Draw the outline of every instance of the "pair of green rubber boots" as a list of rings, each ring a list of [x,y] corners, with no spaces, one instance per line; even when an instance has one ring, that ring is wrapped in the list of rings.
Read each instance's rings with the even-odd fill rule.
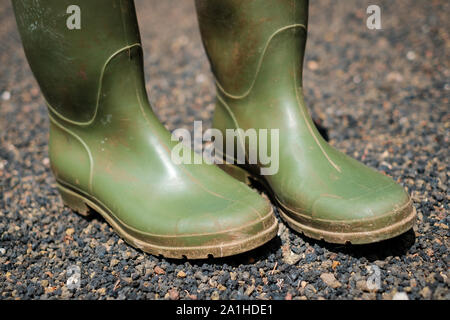
[[[175,164],[170,157],[176,143],[152,111],[145,89],[141,43],[134,4],[132,0],[64,0],[24,1],[12,0],[26,55],[48,105],[50,124],[49,150],[52,169],[64,202],[75,211],[87,215],[90,207],[99,212],[128,243],[147,252],[171,258],[191,258],[222,257],[240,253],[260,246],[276,236],[278,227],[271,203],[254,190],[234,177],[259,180],[278,207],[281,216],[293,229],[313,238],[335,243],[364,244],[393,237],[410,229],[415,219],[415,210],[406,192],[390,178],[376,172],[329,146],[318,132],[305,106],[302,90],[302,66],[307,34],[308,0],[197,0],[196,5],[201,33],[217,84],[217,103],[212,126],[224,133],[228,129],[279,129],[279,167],[277,173],[262,176],[259,169],[265,166],[261,161],[239,165],[227,162],[219,166],[204,164]],[[80,28],[68,28],[69,6],[79,7]],[[237,142],[249,154],[254,148],[238,137]]]

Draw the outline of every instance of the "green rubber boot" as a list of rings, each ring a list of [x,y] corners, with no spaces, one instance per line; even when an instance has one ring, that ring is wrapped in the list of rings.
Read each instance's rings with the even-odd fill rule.
[[[303,100],[302,79],[302,66],[307,35],[308,1],[300,0],[196,0],[196,4],[200,28],[204,44],[217,83],[217,102],[213,123],[213,127],[223,132],[227,129],[279,129],[279,171],[272,175],[261,175],[262,162],[242,165],[248,175],[258,179],[268,190],[279,207],[282,218],[294,229],[310,237],[336,243],[364,244],[378,241],[396,236],[410,229],[415,221],[415,211],[407,192],[390,178],[376,172],[333,148],[321,137],[313,123]],[[247,154],[254,152],[254,147],[245,142],[246,137],[241,134],[236,141]],[[231,165],[222,165],[227,172],[244,176],[242,171]],[[234,157],[227,149],[226,159]]]
[[[142,52],[134,2],[125,0],[47,0],[43,1],[13,1],[17,21],[28,60],[48,105],[50,120],[50,160],[59,190],[65,203],[79,213],[87,214],[91,208],[99,212],[128,243],[147,252],[171,258],[205,258],[209,256],[220,257],[236,254],[258,247],[276,235],[277,225],[270,203],[244,184],[230,177],[213,165],[176,165],[171,159],[171,151],[176,142],[171,142],[171,135],[158,120],[151,108],[145,91]],[[77,12],[80,18],[77,28]]]

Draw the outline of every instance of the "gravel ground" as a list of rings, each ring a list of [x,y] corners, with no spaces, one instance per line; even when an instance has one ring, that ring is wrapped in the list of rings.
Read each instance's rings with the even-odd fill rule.
[[[368,30],[365,25],[367,2],[354,0],[335,2],[321,0],[310,2],[310,27],[304,79],[306,99],[314,114],[329,131],[331,144],[363,162],[393,177],[411,193],[418,213],[417,227],[402,236],[376,244],[360,246],[332,245],[306,238],[290,230],[281,221],[279,236],[265,246],[248,253],[225,259],[198,261],[174,261],[148,255],[125,244],[99,215],[87,220],[63,206],[50,171],[47,146],[48,122],[45,105],[24,57],[9,1],[1,1],[0,8],[0,299],[156,299],[400,299],[449,299],[448,240],[449,231],[448,202],[449,155],[450,27],[448,1],[376,1],[382,8],[382,30]],[[214,86],[197,28],[193,1],[140,1],[137,5],[145,53],[147,86],[153,106],[159,118],[171,130],[180,127],[192,129],[194,119],[203,120],[205,130],[210,124],[214,100]],[[70,290],[66,283],[73,265],[81,269],[81,287]]]

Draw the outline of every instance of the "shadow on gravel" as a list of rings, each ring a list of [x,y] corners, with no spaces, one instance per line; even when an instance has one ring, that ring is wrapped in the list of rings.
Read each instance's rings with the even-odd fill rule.
[[[212,265],[221,265],[225,264],[236,267],[242,264],[252,264],[256,261],[264,260],[271,254],[276,252],[281,246],[281,239],[277,236],[265,244],[252,250],[233,256],[220,258],[216,257],[212,257],[205,259],[198,259],[194,260],[188,259],[172,259],[161,256],[154,256],[160,259],[164,259],[170,263],[179,264],[184,264],[187,260],[192,265],[202,265],[205,263]],[[110,226],[103,216],[90,207],[89,216],[82,216],[87,222],[91,222],[93,220],[108,224]],[[142,250],[129,246],[138,251],[143,252]],[[149,253],[144,253],[150,255]]]
[[[395,257],[400,257],[406,255],[408,251],[413,245],[415,242],[415,234],[412,228],[410,230],[394,238],[371,244],[358,245],[346,244],[347,245],[327,243],[322,240],[315,240],[293,231],[294,233],[312,246],[316,244],[330,251],[330,252],[347,254],[355,258],[365,258],[369,261],[372,262],[376,260],[383,260],[390,256]]]
[[[320,134],[325,140],[325,141],[329,142],[329,137],[328,128],[326,128],[323,124],[323,120],[319,118],[313,118],[313,121],[316,127]]]
[[[316,240],[305,236],[291,229],[289,230],[312,246],[317,245],[331,252],[338,253],[342,253],[357,258],[365,258],[371,262],[378,260],[383,260],[390,256],[395,257],[400,257],[405,255],[415,242],[415,234],[412,228],[405,233],[394,238],[375,243],[362,245],[355,245],[349,244],[345,245],[328,243],[322,240]],[[222,265],[226,264],[230,266],[236,266],[250,264],[267,259],[269,255],[276,252],[282,245],[280,237],[276,237],[263,245],[250,251],[233,256],[221,258],[213,257],[207,259],[189,260],[190,264],[193,265],[202,265],[205,263],[212,265]],[[105,219],[96,211],[91,209],[88,217],[82,217],[88,221],[97,220],[107,223]],[[183,264],[188,260],[184,259],[171,259],[160,256],[157,258],[164,259],[170,263],[179,264]]]
[[[281,246],[281,240],[279,236],[277,236],[265,244],[261,246],[250,251],[245,252],[237,255],[226,257],[221,258],[213,257],[206,259],[189,260],[185,259],[169,259],[165,258],[165,260],[171,263],[178,264],[184,264],[187,260],[192,265],[201,266],[206,263],[210,265],[226,265],[234,267],[238,267],[240,265],[254,264],[257,261],[263,261],[268,258],[269,255],[276,252]]]

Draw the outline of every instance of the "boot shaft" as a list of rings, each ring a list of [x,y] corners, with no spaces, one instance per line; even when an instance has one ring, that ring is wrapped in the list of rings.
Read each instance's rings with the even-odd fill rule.
[[[212,127],[220,130],[224,136],[227,129],[247,129],[279,130],[280,141],[287,140],[286,127],[298,127],[300,132],[316,129],[310,118],[305,116],[307,112],[304,106],[301,89],[302,83],[302,67],[306,43],[308,12],[308,1],[301,0],[279,1],[270,0],[240,1],[212,1],[196,0],[200,28],[205,48],[211,63],[217,86],[217,100]],[[239,154],[259,154],[258,145],[249,145],[245,136],[239,135],[233,142],[234,147],[226,148],[226,157],[231,158]],[[289,144],[281,143],[280,154],[289,151]],[[216,141],[216,147],[225,146],[229,141]],[[258,165],[248,168],[257,171],[261,164],[258,155]],[[267,141],[267,150],[272,150],[271,142]],[[316,144],[312,135],[307,141]]]
[[[78,124],[86,124],[92,122],[96,112],[102,78],[106,65],[111,58],[122,50],[141,43],[135,10],[133,1],[107,0],[74,0],[19,1],[13,0],[13,4],[17,22],[26,55],[31,68],[51,111],[62,119]],[[80,28],[70,29],[67,22],[75,12],[70,11],[74,4],[79,8]]]
[[[301,32],[302,36],[294,36],[289,40],[295,42],[296,52],[289,53],[298,61],[299,80],[301,83],[301,70],[306,42],[306,32],[308,16],[308,1],[302,0],[255,0],[251,1],[229,0],[196,0],[197,15],[204,45],[211,64],[212,70],[216,78],[219,89],[233,96],[242,96],[252,87],[261,65],[261,61],[274,38],[283,33],[290,33]]]

